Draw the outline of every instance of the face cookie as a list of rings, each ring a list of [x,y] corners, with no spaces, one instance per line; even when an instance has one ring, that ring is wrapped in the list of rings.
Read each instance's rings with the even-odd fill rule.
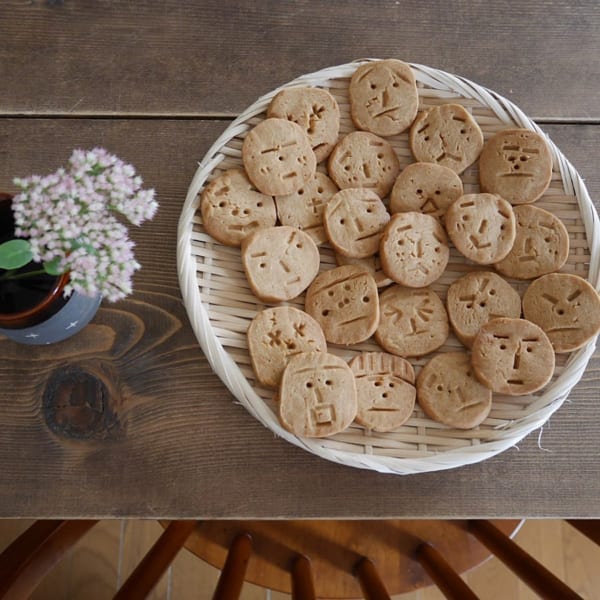
[[[503,259],[511,251],[516,235],[516,222],[512,207],[507,201],[497,195],[489,194],[467,194],[458,199],[446,212],[445,225],[449,236],[459,252],[474,262],[485,265],[495,263]]]
[[[553,374],[555,365],[555,355],[550,341],[541,328],[529,321],[522,319],[498,318],[490,321],[482,326],[475,338],[472,349],[472,366],[479,380],[494,392],[515,396],[525,395],[539,390],[549,382]]]
[[[272,118],[264,120],[247,133],[242,148],[242,158],[244,166],[249,178],[260,191],[266,194],[274,196],[294,193],[313,177],[316,169],[316,159],[308,138],[300,126],[290,121]]]
[[[463,184],[459,176],[452,170],[446,167],[432,163],[417,162],[410,165],[403,170],[396,180],[390,196],[390,209],[393,214],[399,212],[421,212],[442,220],[448,207],[463,194]]]
[[[525,318],[535,323],[545,331],[556,353],[570,352],[583,346],[600,332],[600,299],[597,292],[589,282],[575,275],[559,273],[553,273],[541,277],[530,284],[523,297],[523,308]]]
[[[418,105],[418,95],[415,78],[410,66],[401,61],[392,59],[368,63],[359,67],[352,76],[349,88],[349,95],[352,120],[358,129],[366,130],[381,136],[389,136],[401,133],[409,126],[417,115]]]
[[[438,355],[430,360],[422,369],[417,380],[417,391],[419,404],[425,413],[432,419],[454,428],[463,429],[474,428],[483,422],[490,412],[492,403],[492,392],[481,384],[474,375],[469,355],[463,352],[450,352]]]
[[[267,302],[275,302],[291,300],[301,294],[317,275],[320,261],[318,248],[310,236],[300,230],[286,226],[258,230],[243,240],[241,249],[242,261],[247,279],[255,295],[261,300]]]
[[[393,286],[380,295],[380,321],[375,336],[377,343],[386,351],[399,356],[408,357],[419,357],[434,351],[444,344],[449,334],[449,326],[447,313],[442,302],[435,292],[429,289],[414,290],[397,286]]]
[[[366,340],[373,334],[379,322],[379,308],[377,287],[372,277],[358,266],[348,265],[325,271],[318,275],[307,291],[305,305],[305,309],[321,326],[328,342],[343,345],[355,344]]]
[[[440,277],[444,271],[449,259],[449,250],[445,231],[437,219],[431,216],[414,212],[409,213],[398,213],[393,216],[384,231],[380,246],[380,254],[383,268],[385,273],[396,282],[409,287],[426,287]]]
[[[336,193],[326,207],[324,215],[324,224],[328,239],[335,251],[343,255],[354,258],[365,258],[373,255],[378,251],[383,229],[390,219],[390,215],[382,201],[373,191],[363,188],[349,188]]]
[[[316,321],[306,313],[293,307],[282,306],[267,308],[256,315],[249,326],[247,333],[248,346],[253,368],[259,382],[263,385],[270,387],[278,387],[283,371],[290,358],[302,352],[316,351],[321,352],[327,352],[326,342],[322,330]]]
[[[521,314],[521,300],[519,295],[513,287],[496,273],[485,271],[475,271],[466,274],[451,284],[448,290],[447,299],[447,307],[449,319],[457,338],[466,346],[470,348],[477,333],[483,324],[492,319],[502,317],[519,318]]]
[[[204,226],[207,232],[218,241],[229,246],[239,246],[243,238],[257,229],[274,226],[276,222],[275,204],[272,197],[259,192],[241,169],[232,169],[225,172],[213,180],[202,192],[200,206]]]
[[[372,190],[381,198],[387,197],[400,171],[399,161],[392,146],[385,140],[371,133],[360,131],[348,134],[338,143],[329,157],[328,166],[330,176],[340,189],[353,188],[367,188]]]
[[[552,157],[548,146],[542,135],[527,129],[507,129],[499,132],[486,143],[481,154],[479,166],[480,187],[482,191],[498,194],[514,205],[534,202],[545,192],[550,183],[552,175]]]
[[[567,260],[569,252],[569,237],[567,229],[560,219],[551,213],[540,208],[529,205],[521,205],[513,208],[516,220],[516,236],[512,249],[505,258],[494,265],[495,269],[504,276],[519,279],[532,279],[559,270]]]
[[[339,131],[340,117],[340,112],[338,104],[332,95],[324,89],[303,87],[305,88],[287,88],[279,92],[273,99],[268,108],[267,117],[286,119],[300,125],[307,135],[318,163],[322,161],[328,157],[336,143]]]
[[[409,362],[399,357],[380,352],[363,352],[350,361],[350,366],[355,376],[356,382],[358,409],[355,421],[368,429],[380,432],[390,431],[396,429],[406,422],[412,414],[414,408],[416,393],[414,385],[415,378],[413,369]]]
[[[448,167],[459,174],[476,161],[483,147],[484,138],[480,128],[471,115],[460,104],[445,104],[434,107],[418,116],[411,127],[410,134],[410,142],[411,150],[417,161],[424,162],[430,162]]]
[[[326,206],[338,189],[331,179],[321,172],[316,172],[314,176],[297,191],[291,194],[283,196],[276,196],[275,201],[279,220],[282,225],[288,225],[302,230],[311,236],[318,246],[328,240],[323,225],[323,214]]]
[[[374,278],[376,284],[379,289],[391,285],[393,282],[383,271],[380,260],[378,255],[360,259],[346,257],[337,253],[335,255],[335,259],[338,266],[351,265],[355,265],[367,272]]]
[[[283,426],[296,435],[310,437],[322,437],[329,436],[344,430],[352,423],[357,411],[356,390],[353,373],[347,363],[337,356],[321,352],[300,353],[291,358],[283,373],[279,395],[279,417]]]

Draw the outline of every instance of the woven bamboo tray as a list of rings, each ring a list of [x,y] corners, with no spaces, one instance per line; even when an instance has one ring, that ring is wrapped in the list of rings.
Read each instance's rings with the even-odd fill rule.
[[[417,406],[410,420],[399,429],[389,433],[376,433],[355,425],[335,436],[323,439],[307,439],[292,435],[279,424],[272,390],[261,388],[255,380],[247,348],[246,331],[251,319],[265,306],[254,297],[246,281],[238,249],[222,246],[204,231],[199,209],[199,195],[206,183],[227,169],[242,166],[241,146],[247,132],[264,118],[271,99],[282,87],[317,86],[329,90],[339,103],[341,114],[340,137],[355,129],[350,119],[347,89],[351,75],[364,61],[356,61],[303,76],[263,96],[239,116],[216,141],[202,160],[191,183],[180,218],[178,236],[178,270],[183,297],[194,332],[214,371],[249,413],[280,437],[326,459],[350,466],[397,474],[417,473],[453,468],[484,460],[514,445],[531,432],[541,427],[560,406],[581,377],[594,350],[596,339],[575,353],[557,355],[557,367],[551,383],[540,393],[523,397],[494,396],[492,409],[488,418],[475,430],[455,430],[430,420]],[[551,211],[565,223],[570,235],[570,256],[562,271],[586,277],[596,288],[599,282],[600,232],[598,217],[581,177],[546,135],[553,154],[554,166],[551,186],[536,205]],[[412,64],[419,90],[420,110],[444,103],[459,103],[469,110],[480,125],[486,139],[501,129],[512,126],[525,127],[543,133],[518,107],[499,95],[465,79],[425,66]],[[445,300],[447,285],[473,267],[452,248],[447,271],[432,287]],[[413,161],[406,132],[388,139],[398,154],[402,169]],[[370,340],[349,350],[329,344],[329,351],[348,360],[359,351],[380,349]],[[462,174],[465,193],[479,192],[477,167],[477,162]],[[321,269],[336,267],[332,250],[321,246]],[[463,349],[452,334],[439,352]],[[416,371],[429,359],[430,355],[422,359],[410,359]],[[511,281],[522,295],[529,282]],[[303,308],[304,296],[288,304]]]

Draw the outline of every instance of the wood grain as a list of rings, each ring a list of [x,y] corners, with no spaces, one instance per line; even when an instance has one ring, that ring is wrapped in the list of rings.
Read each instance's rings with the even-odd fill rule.
[[[336,0],[325,2],[297,0],[292,5],[275,0],[247,3],[218,0],[185,3],[178,0],[144,0],[133,3],[75,0],[61,2],[6,0],[0,6],[3,39],[0,48],[0,74],[3,84],[0,106],[1,114],[120,115],[234,115],[264,93],[301,74],[364,57],[395,57],[460,74],[515,100],[535,118],[600,119],[600,107],[597,102],[597,82],[600,76],[600,15],[595,0],[535,2],[517,8],[505,2],[471,2],[461,0],[446,6],[433,0],[400,2],[373,0],[366,10],[358,10],[355,3]]]

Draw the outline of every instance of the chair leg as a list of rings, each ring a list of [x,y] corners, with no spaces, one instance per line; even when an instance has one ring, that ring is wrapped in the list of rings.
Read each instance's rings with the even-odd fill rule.
[[[240,595],[248,562],[252,551],[252,539],[250,535],[246,533],[237,536],[234,540],[230,548],[225,564],[223,568],[213,596],[213,600],[237,600]]]
[[[545,599],[554,600],[581,600],[580,596],[549,571],[491,523],[484,520],[469,521],[469,531],[540,596]]]
[[[293,562],[291,571],[292,585],[292,600],[315,600],[316,596],[310,560],[305,555],[299,555]]]
[[[600,545],[600,520],[582,519],[576,520],[567,520],[568,523],[598,545]]]
[[[370,559],[363,557],[359,561],[355,567],[355,575],[359,581],[365,600],[390,600],[390,597],[378,573],[374,564]]]
[[[427,543],[423,543],[417,548],[416,557],[419,562],[434,582],[438,588],[448,600],[478,600],[478,598],[463,580],[457,572],[453,569],[439,552],[434,547]]]
[[[197,521],[173,521],[169,525],[114,597],[114,600],[144,600],[159,581],[174,559],[197,524]]]

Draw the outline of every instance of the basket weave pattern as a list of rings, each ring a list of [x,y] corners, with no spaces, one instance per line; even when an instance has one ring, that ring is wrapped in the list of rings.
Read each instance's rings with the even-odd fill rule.
[[[323,439],[298,438],[280,426],[272,390],[261,388],[255,380],[247,348],[246,331],[253,317],[265,307],[251,292],[243,271],[239,249],[222,246],[204,231],[199,210],[199,195],[206,184],[227,169],[242,166],[241,147],[246,132],[265,118],[267,106],[280,88],[262,97],[239,116],[216,141],[200,164],[190,186],[180,219],[178,237],[178,264],[181,289],[190,320],[198,340],[212,367],[232,393],[251,414],[279,436],[319,456],[346,465],[397,474],[417,473],[452,468],[486,459],[514,445],[530,432],[542,426],[561,405],[582,375],[595,347],[594,339],[578,352],[557,355],[557,367],[551,383],[538,394],[522,397],[510,397],[495,394],[490,415],[478,428],[468,431],[452,429],[431,420],[417,407],[410,420],[400,428],[390,433],[376,433],[355,425],[335,436]],[[547,137],[554,159],[553,177],[549,189],[535,204],[559,216],[569,231],[571,248],[568,261],[561,271],[581,275],[598,288],[599,280],[600,232],[598,217],[582,179],[562,154]],[[502,128],[518,126],[544,133],[513,104],[495,93],[464,79],[422,65],[412,65],[419,89],[420,110],[444,103],[460,103],[475,117],[487,139]],[[351,74],[365,61],[358,61],[303,76],[281,87],[318,86],[327,89],[337,100],[341,113],[340,136],[355,130],[350,117],[347,90]],[[449,284],[466,272],[478,268],[452,249],[448,266],[444,274],[432,287],[444,301]],[[387,138],[395,149],[403,168],[414,161],[406,133]],[[373,340],[348,349],[329,344],[329,351],[348,360],[361,350],[380,350]],[[465,193],[479,192],[476,163],[462,174]],[[321,270],[336,267],[333,251],[326,246],[320,246]],[[452,334],[439,352],[464,349]],[[417,371],[433,355],[411,360]],[[521,295],[529,283],[511,281]],[[304,300],[302,296],[289,304],[303,309]]]

